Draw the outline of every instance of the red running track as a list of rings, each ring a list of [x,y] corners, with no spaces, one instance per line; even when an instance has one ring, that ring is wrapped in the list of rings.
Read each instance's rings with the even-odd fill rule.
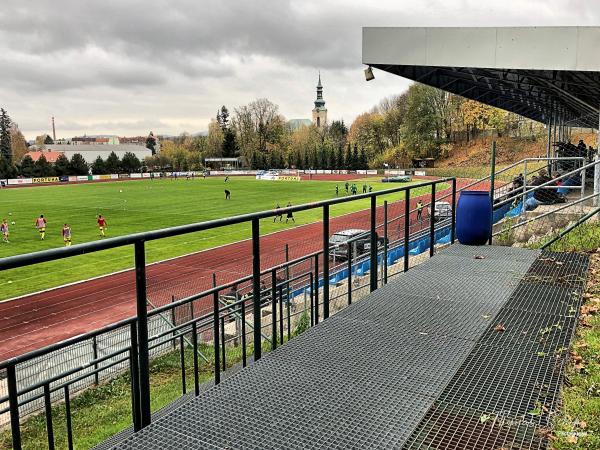
[[[16,356],[107,325],[135,315],[135,279],[133,270],[126,271],[0,303],[0,361]],[[164,305],[174,295],[179,298],[200,292],[212,286],[212,274],[216,272],[218,284],[225,284],[252,273],[251,244],[248,240],[147,266],[148,299],[154,304]],[[322,248],[322,223],[313,223],[261,237],[261,268],[265,269],[285,261],[283,249],[286,243],[290,246],[290,259],[295,259]],[[332,219],[330,225],[330,233],[347,228],[369,228],[369,210],[365,210]],[[390,204],[389,218],[395,217],[404,212],[404,201]],[[195,315],[211,311],[210,299],[195,305]],[[378,224],[382,221],[383,216],[381,207],[378,211]],[[458,187],[464,186],[468,181],[459,180]],[[411,209],[415,208],[416,198],[411,200]],[[437,195],[444,195],[448,190]],[[414,213],[410,220],[415,220]]]

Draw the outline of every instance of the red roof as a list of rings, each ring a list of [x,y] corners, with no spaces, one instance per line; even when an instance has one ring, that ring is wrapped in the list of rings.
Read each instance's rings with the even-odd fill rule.
[[[46,159],[49,163],[55,163],[58,158],[60,155],[64,155],[64,152],[57,151],[53,151],[49,150],[51,151],[31,151],[26,154],[26,156],[30,156],[33,160],[35,162],[42,156],[40,155],[44,155]]]

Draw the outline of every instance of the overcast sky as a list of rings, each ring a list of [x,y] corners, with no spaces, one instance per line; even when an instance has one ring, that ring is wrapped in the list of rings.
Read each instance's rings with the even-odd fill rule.
[[[360,1],[324,0],[41,0],[9,1],[0,8],[0,105],[6,109],[28,139],[50,131],[50,116],[55,116],[58,137],[88,134],[146,135],[150,130],[160,134],[204,131],[220,105],[225,104],[231,109],[264,96],[280,106],[280,112],[287,118],[309,118],[314,101],[317,72],[321,71],[329,119],[344,119],[348,124],[360,113],[369,109],[385,96],[402,92],[409,85],[406,80],[377,71],[375,81],[365,83],[361,63],[361,26],[498,26],[521,25],[600,25],[600,7],[597,0],[364,0]]]

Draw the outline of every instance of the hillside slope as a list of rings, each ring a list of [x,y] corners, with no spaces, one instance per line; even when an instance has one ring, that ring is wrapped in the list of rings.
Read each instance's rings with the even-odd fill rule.
[[[449,145],[449,157],[436,161],[436,167],[470,167],[488,165],[490,158],[490,151],[493,139],[488,137],[475,139],[468,142],[460,142]],[[495,139],[497,143],[497,158],[496,163],[500,165],[506,165],[528,157],[546,156],[547,140],[545,137],[536,139],[531,137],[501,137]],[[597,134],[585,131],[577,132],[574,131],[571,136],[571,142],[576,143],[582,138],[587,145],[597,146]]]

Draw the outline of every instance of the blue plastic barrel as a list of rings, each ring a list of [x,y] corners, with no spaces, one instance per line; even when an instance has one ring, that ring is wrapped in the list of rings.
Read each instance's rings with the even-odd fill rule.
[[[486,244],[490,234],[492,225],[492,204],[488,191],[463,191],[460,195],[458,202],[456,213],[456,234],[457,238],[461,244],[470,245],[482,245]]]

